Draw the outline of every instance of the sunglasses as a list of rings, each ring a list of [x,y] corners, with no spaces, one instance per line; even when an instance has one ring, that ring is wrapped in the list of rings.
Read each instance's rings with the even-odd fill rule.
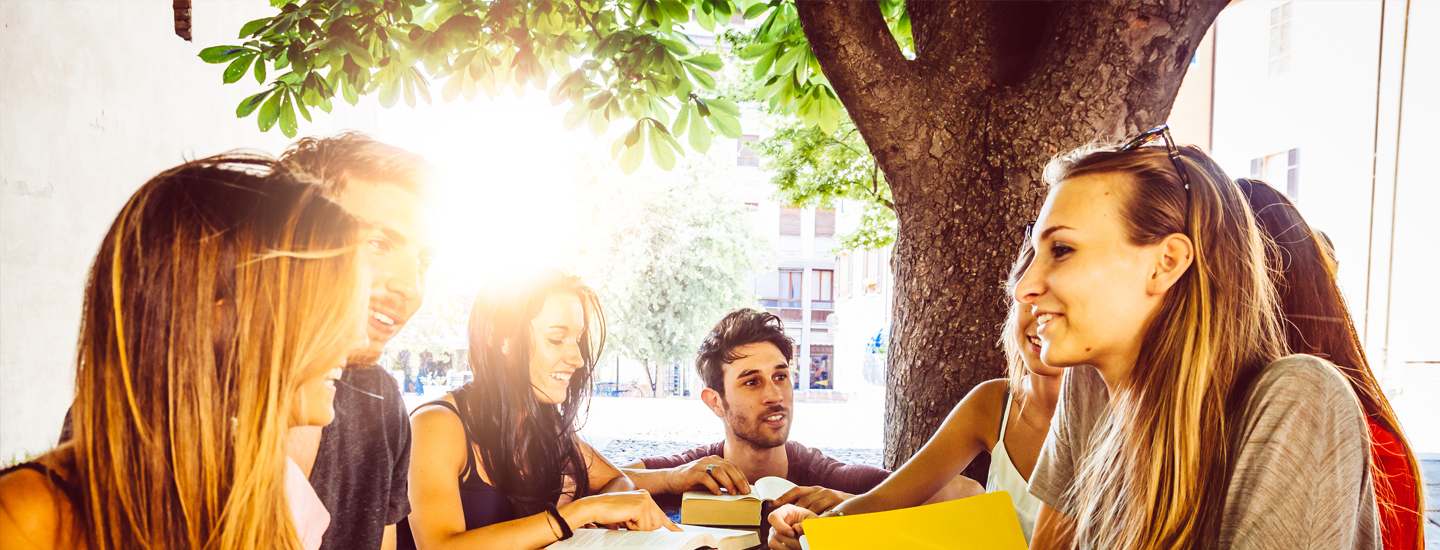
[[[1136,150],[1142,146],[1159,138],[1163,138],[1167,153],[1182,183],[1187,195],[1187,210],[1190,197],[1190,182],[1182,161],[1180,152],[1175,145],[1167,124],[1163,124],[1143,133],[1116,149],[1117,152],[1128,152]],[[1026,224],[1024,228],[1024,241],[1030,241],[1036,223],[1032,221]]]

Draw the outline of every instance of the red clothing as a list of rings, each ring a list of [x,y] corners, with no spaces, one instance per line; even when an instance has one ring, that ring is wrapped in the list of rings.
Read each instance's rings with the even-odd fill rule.
[[[798,486],[818,486],[855,495],[868,492],[889,476],[889,471],[871,466],[858,464],[845,464],[825,455],[817,449],[810,449],[794,441],[788,441],[785,445],[788,461],[787,479]],[[709,456],[724,457],[724,441],[713,444],[705,445],[668,457],[650,457],[641,460],[647,469],[658,469],[671,468]]]
[[[1396,436],[1382,427],[1374,419],[1366,419],[1370,430],[1372,460],[1378,467],[1379,474],[1374,481],[1376,500],[1380,514],[1383,546],[1384,550],[1416,550],[1419,515],[1415,512],[1418,506],[1415,481],[1403,448]]]

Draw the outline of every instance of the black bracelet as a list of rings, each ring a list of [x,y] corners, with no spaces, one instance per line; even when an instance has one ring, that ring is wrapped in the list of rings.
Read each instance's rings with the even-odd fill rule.
[[[546,511],[550,516],[554,517],[559,524],[562,534],[557,541],[563,541],[569,539],[573,536],[573,532],[567,522],[559,512],[557,508],[553,505],[548,505]]]

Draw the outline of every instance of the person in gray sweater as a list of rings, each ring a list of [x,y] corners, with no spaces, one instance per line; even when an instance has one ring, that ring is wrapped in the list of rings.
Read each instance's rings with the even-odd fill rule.
[[[1036,314],[1044,364],[1067,369],[1058,410],[1030,483],[1030,493],[1041,500],[1031,548],[1376,548],[1380,546],[1365,420],[1352,390],[1334,367],[1313,356],[1288,355],[1272,286],[1265,268],[1263,242],[1238,186],[1199,148],[1173,146],[1162,126],[1117,149],[1081,151],[1058,160],[1045,171],[1052,187],[1036,223],[1026,231],[1037,251],[1035,260],[1015,288],[1014,297]],[[1166,137],[1165,146],[1142,146],[1157,137]]]

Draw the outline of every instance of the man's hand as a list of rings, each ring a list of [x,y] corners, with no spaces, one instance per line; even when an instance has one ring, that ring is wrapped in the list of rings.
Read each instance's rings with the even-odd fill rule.
[[[774,501],[774,505],[779,506],[790,504],[806,509],[816,514],[820,514],[855,496],[850,494],[817,486],[796,487],[786,492]]]
[[[801,550],[799,538],[804,532],[801,524],[804,520],[817,517],[817,514],[808,509],[793,505],[784,505],[769,513],[768,520],[772,528],[768,543],[768,547],[773,550]]]
[[[716,456],[708,456],[692,462],[670,469],[665,478],[669,493],[678,494],[697,486],[706,486],[713,494],[720,495],[722,487],[732,495],[748,494],[752,491],[746,477],[739,467]]]

